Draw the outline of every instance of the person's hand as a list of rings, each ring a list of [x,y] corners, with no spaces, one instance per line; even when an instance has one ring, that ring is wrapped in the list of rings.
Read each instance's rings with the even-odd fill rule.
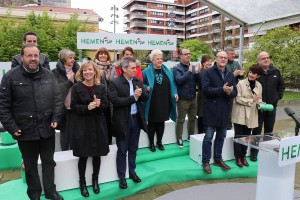
[[[94,101],[92,102],[95,102],[96,107],[99,107],[101,103],[101,99],[99,99],[95,96],[97,95],[92,96],[94,97]]]
[[[146,86],[148,87],[146,88],[147,92],[150,92],[150,86]]]
[[[233,87],[234,86],[228,86],[228,85],[227,81],[223,86],[223,88],[224,92],[228,95],[230,95],[231,91],[232,93]]]
[[[188,62],[189,67],[188,71],[192,72],[192,65],[189,63]]]
[[[254,95],[253,98],[253,102],[257,102],[260,98],[261,100],[261,96],[259,95]]]
[[[243,69],[239,70],[239,76],[244,76],[245,71],[246,70]]]
[[[88,104],[88,110],[94,110],[92,109],[96,108],[96,104],[93,100],[93,102],[90,102],[89,106]]]
[[[175,93],[175,98],[176,102],[179,100],[179,96],[176,94]]]
[[[137,98],[141,96],[142,92],[142,88],[139,88],[137,85],[136,88],[134,92],[134,96],[137,97]]]
[[[14,133],[14,136],[19,137],[17,136],[21,136],[21,130],[20,129],[18,130]]]
[[[201,63],[197,63],[195,67],[195,72],[196,74],[200,72],[200,71],[203,67]]]
[[[56,128],[58,124],[57,122],[51,122],[51,126],[52,128]]]
[[[240,70],[235,70],[233,73],[235,78],[237,76],[240,74]]]

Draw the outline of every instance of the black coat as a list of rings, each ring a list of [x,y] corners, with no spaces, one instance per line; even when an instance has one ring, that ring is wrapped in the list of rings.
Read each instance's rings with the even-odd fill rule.
[[[55,130],[51,126],[51,122],[59,122],[61,116],[63,105],[60,92],[55,78],[52,72],[40,66],[38,72],[33,74],[29,73],[21,66],[17,66],[6,73],[3,77],[1,82],[0,99],[0,119],[3,126],[7,131],[13,135],[15,139],[22,141],[39,140],[40,137],[47,138],[55,134]],[[14,134],[19,128],[21,131],[21,136],[15,137]]]
[[[279,70],[277,69],[272,65],[270,65],[269,70],[266,72],[265,72],[258,77],[257,81],[261,83],[263,91],[262,94],[262,101],[268,104],[272,104],[275,108],[276,107],[279,100],[283,97],[283,93],[285,89],[284,82]]]
[[[204,113],[203,120],[204,125],[208,126],[223,127],[227,127],[228,116],[230,99],[232,99],[237,96],[237,91],[236,87],[235,80],[233,73],[226,68],[225,69],[225,76],[224,81],[216,64],[214,66],[203,71],[202,76],[201,75],[202,81],[202,89],[204,96],[204,100],[203,109]],[[230,95],[226,94],[223,89],[223,85],[227,82],[229,86],[233,86],[233,90]]]
[[[41,66],[49,70],[50,70],[50,66],[49,64],[48,57],[45,55],[41,53],[39,55],[39,62]],[[19,65],[21,65],[22,61],[21,59],[21,55],[19,54],[18,54],[12,57],[11,69],[12,68],[13,68]]]
[[[106,92],[104,85],[95,85],[91,95],[88,91],[85,85],[81,82],[76,82],[72,88],[71,95],[71,117],[70,122],[73,126],[70,126],[71,140],[71,149],[73,149],[73,155],[79,157],[101,156],[105,156],[109,153],[109,149],[107,136],[107,132],[106,119],[104,113],[105,110],[108,109],[108,104]],[[101,100],[100,107],[96,108],[92,110],[88,110],[88,104],[93,101],[93,97],[94,95]]]
[[[141,124],[140,123],[140,127],[147,133],[147,126],[146,124],[144,110],[142,105],[142,101],[147,101],[148,98],[148,94],[143,87],[143,82],[139,79],[134,77],[132,81],[134,89],[137,86],[142,89],[142,94],[136,102],[134,96],[130,96],[130,87],[128,82],[124,75],[119,76],[114,79],[110,81],[109,90],[109,94],[110,100],[113,105],[112,128],[112,133],[114,137],[120,138],[124,138],[126,134],[127,128],[127,121],[130,117],[131,107],[132,103],[136,103]]]
[[[66,76],[66,71],[63,63],[59,60],[56,65],[56,68],[52,70],[53,73],[58,83],[60,91],[61,91],[62,95],[62,99],[65,100],[66,97],[70,88],[73,86],[73,82],[69,80],[68,79],[67,74]],[[78,63],[76,62],[75,62],[72,68],[72,70],[74,73],[74,81],[75,79],[75,75],[77,71],[78,71],[80,67]]]

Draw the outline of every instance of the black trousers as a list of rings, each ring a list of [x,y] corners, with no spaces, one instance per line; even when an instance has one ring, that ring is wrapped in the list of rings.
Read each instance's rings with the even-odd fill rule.
[[[250,135],[252,130],[245,125],[235,124],[234,122],[234,128],[235,134],[234,138],[239,138],[246,135]],[[234,154],[235,158],[238,158],[245,157],[247,153],[247,146],[234,142]]]
[[[78,167],[80,183],[85,183],[85,178],[86,166],[88,157],[80,157],[78,163]],[[100,156],[98,157],[93,157],[92,163],[93,165],[93,169],[92,180],[98,180],[99,173],[100,169],[101,162],[101,158]]]
[[[30,141],[17,141],[23,158],[23,161],[25,166],[25,170],[26,180],[28,188],[27,189],[27,193],[30,199],[39,198],[41,194],[42,190],[41,183],[39,178],[37,165],[38,157],[40,157],[42,164],[42,176],[44,191],[46,195],[50,195],[56,191],[56,186],[54,183],[54,169],[56,164],[53,158],[54,153],[55,149],[55,137],[54,135],[48,138],[41,138],[40,140]]]
[[[258,116],[258,120],[259,126],[256,128],[254,128],[252,134],[255,135],[261,135],[262,128],[264,125],[264,135],[272,135],[273,130],[275,122],[276,116],[276,107],[274,107],[273,111],[261,111],[259,110]],[[258,150],[253,148],[251,148],[251,154],[256,155],[258,154]]]
[[[162,139],[165,127],[165,122],[148,122],[148,135],[150,143],[150,144],[154,144],[154,138],[156,132],[157,138],[157,143],[161,143],[162,141]]]
[[[70,110],[66,110],[64,115],[63,115],[62,119],[60,123],[60,136],[61,150],[64,151],[70,150],[71,137],[70,128],[68,127],[73,126],[70,124],[70,120],[71,112]]]
[[[197,124],[198,126],[198,134],[202,134],[205,133],[205,125],[203,123],[203,117],[198,116]]]

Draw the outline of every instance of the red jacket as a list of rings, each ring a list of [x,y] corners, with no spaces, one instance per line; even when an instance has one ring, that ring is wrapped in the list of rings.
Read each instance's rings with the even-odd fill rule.
[[[138,78],[143,82],[143,80],[142,71],[140,66],[137,66],[136,69],[136,73],[133,75]],[[120,76],[122,73],[121,68],[119,67],[117,67],[115,68],[117,76]]]

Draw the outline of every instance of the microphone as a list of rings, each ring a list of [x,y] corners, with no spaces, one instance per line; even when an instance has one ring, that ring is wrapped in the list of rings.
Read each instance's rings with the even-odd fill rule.
[[[295,132],[297,134],[295,134],[297,137],[299,130],[300,125],[300,121],[299,119],[295,114],[295,113],[291,108],[287,107],[285,107],[284,110],[288,116],[293,117],[291,118],[295,121],[296,125]]]

